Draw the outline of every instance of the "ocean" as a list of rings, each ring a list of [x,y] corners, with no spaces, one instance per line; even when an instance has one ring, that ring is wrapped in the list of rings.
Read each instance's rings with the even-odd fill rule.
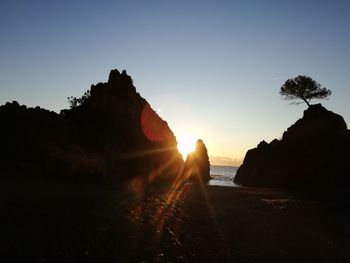
[[[236,174],[238,167],[230,166],[219,166],[211,165],[210,168],[210,175],[214,178],[209,181],[208,185],[228,186],[233,187],[238,187],[238,185],[234,184],[233,179]]]

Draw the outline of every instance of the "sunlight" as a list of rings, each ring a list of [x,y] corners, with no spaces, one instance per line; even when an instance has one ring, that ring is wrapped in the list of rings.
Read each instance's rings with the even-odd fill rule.
[[[198,138],[193,135],[189,134],[182,134],[178,136],[177,137],[177,141],[178,145],[177,147],[183,158],[185,160],[188,154],[196,149],[195,148],[195,147],[197,139]]]

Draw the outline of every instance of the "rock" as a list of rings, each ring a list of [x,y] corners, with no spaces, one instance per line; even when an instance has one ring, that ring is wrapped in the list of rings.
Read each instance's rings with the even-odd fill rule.
[[[308,109],[304,111],[304,116],[295,123],[284,132],[283,137],[284,140],[301,140],[304,138],[309,141],[311,137],[316,138],[321,138],[329,136],[331,137],[338,136],[344,136],[347,132],[347,126],[342,116],[327,110],[320,103],[315,105],[311,105]]]
[[[177,143],[174,135],[165,121],[160,118],[157,114],[150,106],[148,102],[137,93],[130,76],[124,70],[121,75],[118,70],[112,70],[107,83],[100,83],[92,87],[90,92],[91,96],[84,104],[67,112],[66,116],[76,127],[79,131],[82,143],[81,144],[87,152],[91,152],[100,156],[115,156],[108,164],[118,170],[121,166],[123,170],[119,177],[128,177],[132,174],[143,174],[148,175],[152,174],[153,181],[155,173],[159,177],[167,177],[172,178],[178,173],[183,161],[176,147]]]
[[[112,70],[109,75],[108,82],[91,85],[89,96],[79,105],[68,110],[64,110],[59,114],[39,108],[28,108],[21,106],[16,102],[10,103],[0,107],[0,120],[3,128],[0,132],[2,142],[0,152],[1,159],[0,164],[8,168],[6,173],[11,177],[15,177],[20,174],[31,174],[27,171],[33,170],[33,174],[49,177],[55,173],[59,177],[69,176],[70,180],[82,181],[92,177],[96,180],[112,183],[124,181],[136,176],[143,176],[146,182],[173,180],[179,172],[183,164],[182,158],[176,147],[177,143],[174,135],[165,121],[161,119],[144,98],[137,93],[130,76],[124,71],[120,74],[118,70]]]
[[[283,134],[282,140],[274,140],[269,144],[263,141],[255,148],[248,151],[241,166],[238,170],[235,179],[235,183],[247,186],[274,187],[289,189],[300,190],[306,192],[316,192],[345,190],[350,182],[349,171],[350,173],[350,164],[348,161],[350,158],[350,138],[345,121],[341,116],[332,112],[318,104],[316,105],[311,105],[304,113],[303,117],[290,127]]]
[[[189,154],[188,155],[186,159],[185,166],[185,177],[189,178],[195,182],[200,183],[206,183],[211,179],[210,172],[210,164],[206,146],[205,145],[201,139],[199,139],[198,141],[197,139],[195,151]]]

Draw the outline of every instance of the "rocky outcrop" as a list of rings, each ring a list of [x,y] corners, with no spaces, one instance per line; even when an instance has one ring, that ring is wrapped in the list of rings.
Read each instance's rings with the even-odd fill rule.
[[[25,178],[40,175],[45,177],[49,177],[56,173],[62,173],[62,177],[67,175],[64,171],[73,171],[74,169],[71,165],[70,159],[72,155],[78,156],[77,135],[73,127],[57,113],[46,110],[39,107],[33,108],[28,108],[24,105],[20,106],[18,102],[15,101],[11,103],[8,102],[4,105],[0,106],[0,120],[2,124],[0,131],[0,137],[1,143],[0,152],[1,178],[8,177],[9,179],[21,177]]]
[[[304,115],[302,119],[300,119],[294,124],[286,130],[283,135],[283,140],[301,140],[320,139],[335,138],[345,136],[347,133],[347,126],[342,116],[327,110],[320,103],[315,105],[311,105],[308,109],[304,111]]]
[[[100,83],[91,86],[89,95],[81,105],[73,107],[69,110],[64,110],[59,114],[38,108],[31,109],[14,102],[0,107],[0,118],[3,128],[0,132],[2,146],[0,150],[1,160],[1,165],[7,167],[6,175],[32,174],[45,175],[49,177],[53,174],[63,177],[68,175],[72,178],[91,176],[98,180],[115,182],[128,179],[135,175],[147,178],[147,182],[172,179],[179,171],[183,163],[181,156],[177,150],[176,138],[165,121],[160,118],[147,102],[137,91],[130,76],[125,71],[111,70],[107,83]],[[29,172],[32,168],[33,172]]]
[[[199,139],[196,143],[195,151],[189,154],[188,155],[186,159],[185,166],[185,177],[188,178],[193,181],[199,183],[206,183],[211,179],[210,172],[210,164],[207,149],[205,145],[201,139]]]
[[[273,140],[270,144],[263,141],[255,148],[248,151],[241,166],[238,170],[235,179],[235,183],[247,186],[272,187],[276,187],[300,190],[305,191],[322,191],[331,189],[335,190],[348,187],[350,182],[350,134],[343,118],[339,115],[327,110],[319,104],[312,105],[304,112],[304,116],[284,132],[283,136],[281,140]]]

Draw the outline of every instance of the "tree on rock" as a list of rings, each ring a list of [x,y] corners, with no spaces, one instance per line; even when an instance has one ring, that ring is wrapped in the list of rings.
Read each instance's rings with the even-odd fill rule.
[[[201,139],[199,139],[196,143],[196,147],[194,152],[188,154],[185,164],[185,177],[186,177],[195,182],[206,183],[211,179],[210,172],[210,164],[207,149],[205,145]]]
[[[91,95],[89,90],[87,90],[82,96],[78,98],[71,96],[67,98],[70,105],[70,107],[71,109],[77,107],[81,105],[86,101],[89,99],[90,95]]]
[[[331,90],[321,86],[321,85],[310,77],[301,75],[294,78],[289,79],[282,85],[279,93],[287,100],[296,100],[300,99],[304,102],[310,107],[310,103],[311,99],[327,99],[331,94]],[[297,105],[302,102],[296,102]]]

